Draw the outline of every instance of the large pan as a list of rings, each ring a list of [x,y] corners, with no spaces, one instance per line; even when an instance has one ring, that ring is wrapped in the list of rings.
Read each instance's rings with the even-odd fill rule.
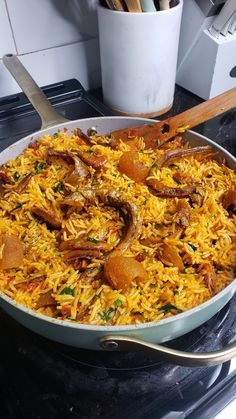
[[[219,351],[208,353],[190,353],[174,350],[157,344],[176,338],[193,330],[208,320],[227,304],[234,294],[236,289],[236,278],[232,283],[219,293],[206,302],[197,307],[170,318],[155,322],[137,325],[123,326],[93,326],[54,319],[35,312],[14,301],[0,291],[0,305],[8,314],[28,328],[41,335],[58,342],[76,347],[98,350],[123,350],[128,351],[142,350],[146,353],[151,351],[152,357],[172,363],[191,366],[199,366],[219,364],[236,356],[236,342]],[[132,126],[139,126],[146,122],[154,122],[148,119],[125,117],[98,117],[72,121],[68,121],[56,113],[41,91],[16,57],[9,55],[3,58],[4,62],[30,100],[42,119],[42,126],[41,130],[22,139],[0,153],[0,165],[11,159],[15,158],[32,142],[44,134],[52,134],[60,128],[66,127],[69,132],[79,127],[85,132],[91,127],[95,127],[100,134]],[[236,158],[221,147],[202,135],[189,131],[183,135],[193,146],[210,144],[216,148],[231,168],[236,169]]]

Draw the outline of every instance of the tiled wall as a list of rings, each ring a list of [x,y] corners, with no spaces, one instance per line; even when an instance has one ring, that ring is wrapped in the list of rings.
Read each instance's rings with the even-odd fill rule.
[[[76,77],[86,89],[97,87],[101,84],[99,50],[96,7],[98,0],[0,0],[0,97],[20,91],[20,89],[2,63],[1,57],[7,53],[17,54],[22,62],[40,86]]]

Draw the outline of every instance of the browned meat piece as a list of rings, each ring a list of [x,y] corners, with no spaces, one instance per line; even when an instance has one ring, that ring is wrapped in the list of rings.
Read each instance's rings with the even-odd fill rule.
[[[53,149],[55,148],[49,147],[47,151],[47,162],[50,163],[56,158],[60,158],[64,160],[69,164],[73,164],[73,157],[70,153],[66,151],[61,151]]]
[[[147,180],[147,183],[150,188],[150,192],[157,196],[162,197],[179,197],[179,198],[188,196],[195,192],[197,184],[192,184],[182,188],[177,188],[169,187],[160,182],[155,179],[151,179]]]
[[[141,227],[142,220],[138,212],[137,206],[133,203],[125,200],[120,197],[113,192],[107,191],[102,192],[97,192],[97,195],[100,201],[102,201],[106,205],[114,207],[120,210],[123,214],[126,224],[126,228],[122,238],[117,246],[109,253],[109,257],[119,256],[123,254],[130,246],[134,239],[139,236]]]
[[[176,211],[175,218],[178,223],[185,227],[186,227],[189,225],[190,219],[190,207],[187,201],[185,200],[179,200],[176,207]]]
[[[214,295],[216,291],[216,279],[217,279],[215,270],[212,262],[211,262],[199,266],[199,271],[203,273],[207,286],[212,295]]]
[[[63,251],[66,250],[96,250],[103,251],[103,252],[107,251],[111,248],[110,247],[107,243],[103,241],[93,242],[87,239],[88,240],[79,240],[81,239],[75,240],[68,240],[61,242],[59,246],[59,250]]]
[[[176,171],[173,175],[173,178],[176,182],[180,184],[187,183],[191,183],[192,181],[187,174],[179,170],[180,171]]]
[[[73,186],[76,186],[81,178],[87,177],[90,173],[87,165],[85,165],[78,157],[74,157],[73,155],[74,167],[74,171],[73,169],[72,173],[68,174],[65,179],[65,182]]]
[[[82,132],[83,131],[79,128],[76,128],[74,131],[74,135],[78,136],[78,137],[84,141],[86,145],[92,146],[93,144],[89,136]]]
[[[82,162],[80,158],[75,156],[71,153],[66,151],[65,152],[56,150],[52,148],[49,148],[47,152],[47,161],[50,162],[55,158],[61,158],[67,162],[69,164],[74,165],[74,169],[71,173],[66,176],[65,181],[65,182],[74,186],[76,186],[81,178],[87,177],[90,173],[88,168],[86,164]]]
[[[204,198],[201,194],[197,193],[193,193],[190,197],[191,204],[195,205],[193,204],[195,204],[200,207],[202,206]]]
[[[234,187],[230,188],[230,189],[223,193],[222,198],[222,203],[223,207],[227,210],[234,211],[236,210],[236,188]]]
[[[13,184],[13,182],[11,178],[6,172],[7,171],[0,171],[0,182],[4,184]]]
[[[37,150],[39,148],[39,144],[36,140],[36,142],[33,142],[29,144],[28,148],[30,148],[34,150]]]
[[[73,207],[78,210],[82,209],[86,204],[87,203],[95,199],[95,192],[91,189],[80,189],[80,191],[73,192],[73,193],[69,195],[59,202],[62,207],[64,205],[69,207]]]
[[[61,227],[62,220],[56,215],[52,211],[48,211],[43,209],[36,206],[33,206],[31,210],[32,213],[40,218],[52,227],[56,229],[60,229]]]
[[[34,289],[44,281],[45,277],[46,276],[40,276],[33,279],[26,281],[20,282],[22,283],[15,284],[15,288],[18,289],[25,290],[32,289],[30,290]]]
[[[20,194],[26,189],[30,181],[34,174],[32,173],[30,173],[26,175],[17,185],[14,189],[14,191]]]
[[[56,305],[56,301],[51,294],[52,294],[52,290],[51,290],[44,294],[40,294],[38,301],[37,300],[35,308],[36,310],[42,307],[52,306]]]
[[[77,250],[73,250],[67,251],[69,252],[65,254],[65,259],[69,260],[70,259],[95,259],[100,258],[102,257],[102,253],[100,250],[94,249],[75,249]]]
[[[125,231],[119,243],[114,250],[111,251],[111,253],[117,256],[123,254],[129,247],[132,242],[140,233],[141,226],[142,220],[138,212],[138,208],[134,203],[126,201],[114,192],[94,190],[81,190],[80,192],[88,202],[94,201],[96,197],[101,202],[105,205],[117,208],[121,211],[126,223]],[[65,200],[61,201],[61,202],[65,203]]]
[[[199,159],[204,159],[214,155],[218,152],[215,150],[210,146],[200,146],[198,147],[197,147],[186,149],[181,148],[172,150],[169,151],[160,157],[156,162],[157,165],[159,169],[164,166],[168,166],[172,164],[178,160],[192,156],[193,156]]]
[[[107,161],[107,158],[104,156],[98,155],[95,153],[87,153],[83,151],[78,151],[77,154],[82,161],[87,165],[92,167],[96,170],[100,170]]]

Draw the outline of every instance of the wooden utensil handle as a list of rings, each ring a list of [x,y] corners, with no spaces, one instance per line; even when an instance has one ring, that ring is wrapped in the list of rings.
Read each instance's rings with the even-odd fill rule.
[[[139,13],[142,12],[142,7],[141,9],[140,1],[138,0],[125,0],[125,2],[129,12]]]
[[[170,131],[181,132],[181,127],[183,127],[183,131],[190,128],[194,127],[215,117],[235,107],[236,107],[236,87],[202,103],[179,114],[170,118],[166,119],[163,123],[170,126]]]

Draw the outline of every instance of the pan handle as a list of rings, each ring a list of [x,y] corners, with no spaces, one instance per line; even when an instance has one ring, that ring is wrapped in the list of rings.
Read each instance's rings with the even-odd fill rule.
[[[153,344],[136,338],[114,335],[116,336],[105,336],[99,340],[100,347],[104,350],[115,351],[141,351],[145,354],[150,354],[156,361],[164,361],[172,364],[185,366],[188,367],[202,367],[211,366],[223,363],[230,360],[236,356],[236,342],[229,345],[224,349],[212,352],[196,353],[186,352],[169,348],[158,344]]]
[[[12,54],[5,54],[2,59],[4,64],[16,81],[30,101],[37,112],[41,118],[42,122],[41,129],[43,129],[62,123],[68,122],[69,121],[56,112],[41,89],[39,87],[31,76],[18,58],[18,57]]]

